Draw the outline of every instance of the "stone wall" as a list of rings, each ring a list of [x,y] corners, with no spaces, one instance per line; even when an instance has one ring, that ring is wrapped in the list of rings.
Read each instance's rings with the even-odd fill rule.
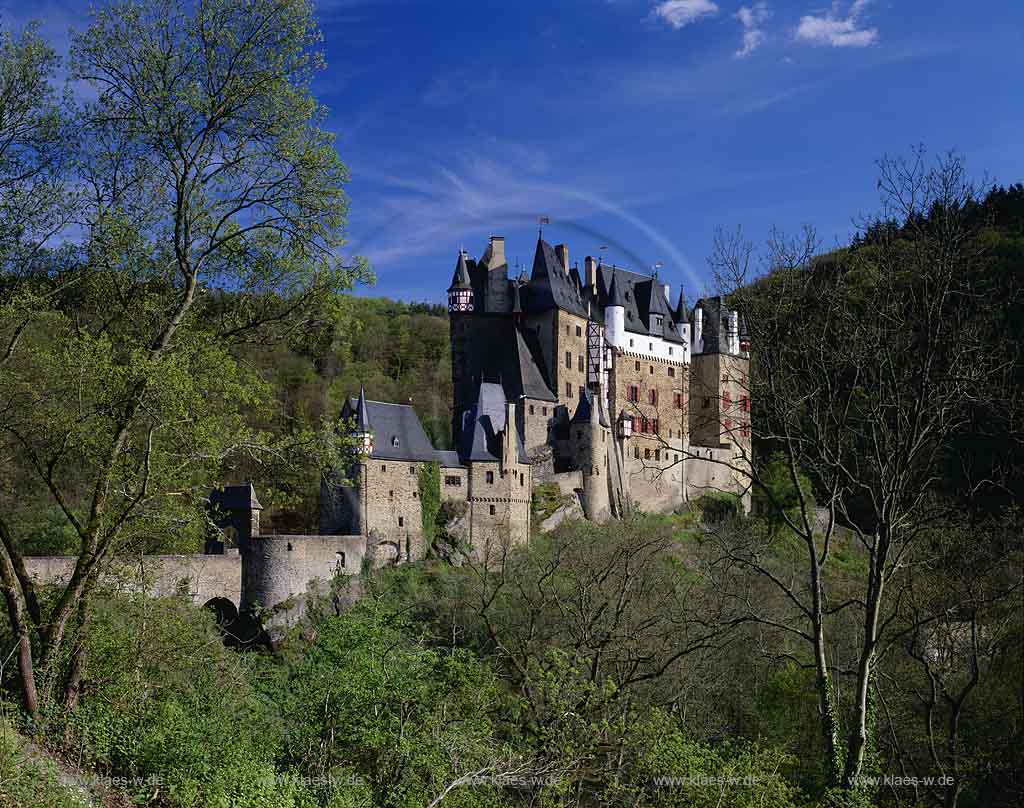
[[[254,537],[243,556],[242,575],[242,609],[258,605],[264,608],[273,608],[306,592],[311,581],[327,581],[339,574],[353,575],[360,573],[366,549],[366,538],[361,536],[279,535]]]
[[[681,462],[686,448],[688,369],[681,359],[656,359],[626,350],[612,350],[612,365],[609,380],[610,414],[616,421],[621,413],[633,418],[635,425],[632,434],[623,444],[623,482],[626,496],[643,510],[671,510],[683,503],[683,466]],[[644,432],[642,425],[645,417],[652,431],[655,418],[659,432]],[[629,389],[632,385],[638,388],[638,401],[629,401]],[[652,391],[656,400],[650,400]]]
[[[155,596],[168,596],[180,593],[186,594],[197,604],[203,605],[216,598],[223,598],[231,601],[237,608],[241,602],[242,560],[237,550],[218,555],[155,555],[118,559],[111,564],[104,580],[106,584],[123,586],[124,590],[133,592],[146,591]],[[41,583],[67,582],[72,574],[76,560],[73,556],[25,557],[26,567],[30,575]]]
[[[419,470],[422,463],[381,459],[366,461],[363,479],[366,513],[365,522],[367,534],[373,534],[377,540],[377,564],[397,563],[424,558],[424,554],[419,489]]]

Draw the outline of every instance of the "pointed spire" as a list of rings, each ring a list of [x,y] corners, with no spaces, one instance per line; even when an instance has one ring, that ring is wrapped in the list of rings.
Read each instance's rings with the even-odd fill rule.
[[[458,259],[451,285],[448,290],[449,291],[460,289],[470,289],[471,287],[468,269],[466,261],[466,255],[464,250],[460,250]]]
[[[613,269],[612,274],[612,279],[608,294],[608,306],[615,306],[624,308],[625,304],[623,296],[617,282],[617,276]]]
[[[361,384],[357,405],[356,418],[356,433],[366,433],[370,432],[370,421],[366,404],[365,390]]]
[[[688,316],[684,292],[682,285],[680,285],[679,295],[674,317],[677,325],[683,324],[688,322]]]

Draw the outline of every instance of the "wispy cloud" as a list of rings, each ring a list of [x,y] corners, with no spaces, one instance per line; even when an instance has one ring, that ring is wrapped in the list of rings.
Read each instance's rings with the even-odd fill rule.
[[[739,20],[743,28],[742,48],[734,54],[740,58],[748,56],[756,50],[764,42],[765,34],[761,27],[770,15],[767,3],[761,0],[750,6],[742,6],[734,16]]]
[[[666,0],[654,6],[653,15],[665,21],[675,29],[679,29],[687,25],[695,22],[705,17],[717,15],[719,8],[716,3],[711,0]]]
[[[864,9],[871,0],[854,0],[844,17],[840,14],[840,3],[836,0],[828,11],[821,15],[806,15],[801,18],[795,33],[795,39],[816,45],[838,47],[867,47],[878,41],[878,28],[862,27],[860,18]]]

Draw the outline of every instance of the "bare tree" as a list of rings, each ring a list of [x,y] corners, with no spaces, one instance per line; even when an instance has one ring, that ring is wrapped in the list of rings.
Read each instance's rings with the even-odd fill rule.
[[[826,768],[837,785],[857,787],[870,734],[876,664],[905,597],[905,570],[916,562],[920,537],[950,514],[950,505],[935,495],[942,462],[954,436],[967,426],[970,405],[993,396],[1001,370],[966,302],[975,298],[968,270],[983,254],[974,237],[979,198],[958,157],[949,154],[930,166],[920,150],[909,159],[884,159],[879,164],[884,221],[898,220],[901,227],[883,229],[871,245],[821,256],[812,230],[793,240],[772,233],[765,275],[751,278],[751,249],[739,233],[719,236],[711,263],[735,305],[745,314],[753,345],[750,396],[755,408],[753,436],[762,453],[780,456],[794,497],[784,504],[764,475],[765,463],[755,463],[746,475],[802,548],[798,574],[771,564],[772,536],[732,529],[719,532],[720,569],[741,568],[770,582],[788,607],[781,618],[764,614],[753,603],[748,615],[796,638],[808,650],[815,673]],[[854,592],[839,593],[826,575],[840,524],[861,549],[866,565]],[[838,663],[830,658],[835,617],[850,610],[857,614],[857,645],[852,659]],[[851,693],[840,704],[836,672],[850,675]]]

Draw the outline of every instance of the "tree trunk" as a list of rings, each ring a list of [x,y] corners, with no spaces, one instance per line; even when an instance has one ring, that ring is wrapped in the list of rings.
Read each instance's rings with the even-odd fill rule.
[[[0,543],[0,584],[3,590],[13,631],[18,643],[18,666],[23,705],[27,713],[34,719],[38,718],[39,709],[31,640],[31,631],[28,612],[15,570],[5,546]]]

